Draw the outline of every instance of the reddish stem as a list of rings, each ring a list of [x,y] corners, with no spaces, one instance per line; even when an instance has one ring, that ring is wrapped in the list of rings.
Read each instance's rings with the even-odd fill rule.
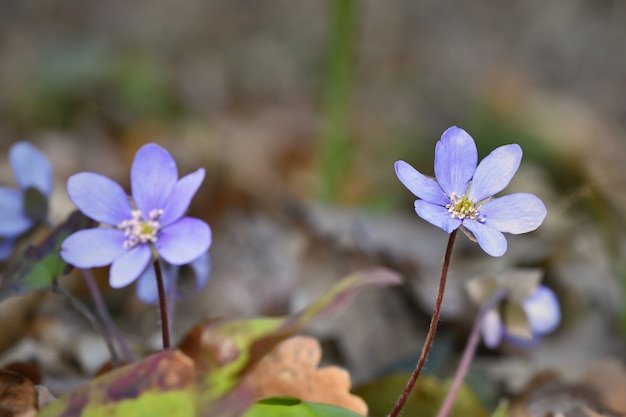
[[[157,283],[158,293],[159,297],[160,313],[162,331],[163,347],[164,350],[168,350],[171,348],[170,343],[170,333],[168,316],[167,305],[167,301],[163,278],[160,263],[158,258],[154,260],[154,265]]]
[[[458,228],[450,234],[444,258],[435,305],[431,319],[429,329],[417,364],[406,386],[388,417],[397,417],[401,411],[410,395],[425,363],[434,340],[440,316],[442,303],[452,251]]]

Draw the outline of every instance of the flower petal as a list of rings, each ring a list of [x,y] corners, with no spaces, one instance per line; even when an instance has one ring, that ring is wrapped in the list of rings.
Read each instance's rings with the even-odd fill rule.
[[[211,266],[211,259],[208,252],[199,257],[193,261],[190,265],[195,275],[196,279],[196,285],[198,289],[203,288],[206,284],[208,280],[210,274]]]
[[[422,174],[406,162],[399,160],[394,165],[396,174],[399,179],[406,188],[419,198],[431,203],[444,206],[450,202],[450,200],[444,193],[441,188],[434,179],[428,177]]]
[[[178,179],[178,173],[175,161],[169,153],[163,148],[155,144],[147,144],[140,148],[136,154],[131,169],[131,188],[132,194],[136,207],[146,216],[151,210],[163,208],[174,188]]]
[[[104,266],[110,264],[125,253],[123,246],[125,239],[124,233],[116,229],[102,228],[93,228],[76,232],[66,238],[62,244],[60,254],[65,261],[79,268],[88,268]]]
[[[30,143],[22,141],[14,144],[9,151],[9,159],[14,175],[16,181],[20,188],[24,190],[29,187],[33,187],[37,189],[46,196],[50,196],[53,186],[53,181],[52,168],[48,159],[40,150]]]
[[[520,146],[516,144],[511,144],[499,147],[494,150],[480,162],[474,174],[469,194],[469,198],[475,202],[479,202],[500,192],[507,186],[518,169],[522,158],[522,150]]]
[[[194,172],[185,176],[178,181],[163,208],[164,213],[159,220],[162,226],[166,226],[174,222],[184,216],[194,195],[195,195],[205,176],[205,170],[202,168]]]
[[[137,282],[136,293],[138,298],[145,304],[156,304],[158,301],[158,290],[155,271],[153,266],[148,266],[138,279]],[[172,285],[175,285],[176,279],[178,272],[178,268],[162,262],[162,271],[164,282],[165,293],[168,294]],[[172,302],[174,300],[167,300]]]
[[[23,193],[18,190],[6,187],[0,187],[0,237],[9,238],[17,237],[30,229],[33,225],[33,221],[24,214],[23,207],[24,201]]]
[[[211,243],[211,231],[208,225],[204,221],[189,217],[185,217],[161,230],[158,239],[155,244],[156,249],[160,256],[168,262],[175,265],[180,265],[189,263],[194,260],[207,251]]]
[[[541,200],[537,197],[531,194],[525,193],[516,193],[493,199],[483,204],[479,209],[479,213],[484,219],[485,225],[503,232],[515,234],[527,233],[536,229],[541,225],[547,214],[547,209]]]
[[[540,285],[533,294],[523,302],[523,308],[527,315],[532,332],[541,335],[554,331],[560,323],[561,319],[561,314],[558,299],[552,290],[545,286]]]
[[[496,309],[490,309],[485,315],[483,319],[483,323],[481,329],[483,340],[486,346],[492,349],[496,348],[500,343],[502,338],[503,332],[503,325],[500,317]]]
[[[83,172],[71,176],[67,182],[67,188],[68,194],[73,203],[87,216],[99,222],[111,225],[117,225],[121,222],[130,218],[132,209],[130,205],[128,197],[123,189],[119,184],[104,176],[99,174],[88,172]]]
[[[140,244],[132,249],[125,251],[125,253],[114,261],[110,270],[109,283],[112,288],[121,288],[128,285],[137,279],[146,268],[152,258],[152,251],[150,245],[146,244]]]
[[[423,200],[416,200],[414,204],[416,213],[423,219],[436,226],[439,227],[448,233],[450,233],[459,227],[462,222],[460,219],[452,218],[450,214],[446,208],[438,205],[432,204]]]
[[[451,127],[444,132],[441,138],[437,143],[435,151],[435,157],[434,170],[437,181],[445,193],[449,196],[453,193],[465,194],[469,182],[472,178],[476,169],[478,158],[477,149],[473,139],[464,130],[457,127]]]
[[[488,254],[495,257],[503,256],[507,249],[507,241],[503,234],[499,231],[473,220],[465,219],[462,226],[471,232],[482,249]]]
[[[10,257],[12,255],[14,247],[15,241],[14,239],[0,239],[0,261],[4,261]]]

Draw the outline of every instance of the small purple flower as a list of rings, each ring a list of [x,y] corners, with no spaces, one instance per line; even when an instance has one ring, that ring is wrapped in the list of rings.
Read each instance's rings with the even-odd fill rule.
[[[154,268],[147,268],[137,281],[136,293],[138,298],[143,302],[147,304],[156,304],[158,301],[158,293],[156,277]],[[209,277],[211,265],[211,260],[208,253],[204,253],[189,264],[196,278],[196,289],[202,289],[206,284]],[[172,294],[176,297],[176,286],[178,279],[180,266],[174,265],[164,262],[162,269],[165,290],[166,294]]]
[[[33,145],[27,142],[22,141],[14,144],[9,151],[9,161],[19,190],[7,187],[0,187],[0,260],[5,260],[11,255],[16,239],[31,229],[39,222],[45,220],[47,212],[47,200],[50,196],[53,186],[52,167],[45,155]]]
[[[507,329],[496,307],[486,313],[481,330],[485,345],[490,348],[496,348],[503,339],[518,347],[523,348],[532,346],[538,342],[542,336],[552,332],[557,328],[561,320],[561,313],[557,297],[552,290],[545,286],[539,285],[531,295],[522,301],[521,305],[526,315],[532,337],[527,339],[513,334]]]
[[[111,264],[109,284],[115,288],[125,287],[137,279],[149,264],[155,253],[170,264],[181,265],[189,263],[207,251],[211,243],[211,230],[204,221],[184,216],[194,195],[204,178],[205,170],[200,169],[179,179],[175,161],[166,150],[155,144],[147,144],[137,151],[131,169],[131,180],[132,202],[121,186],[108,178],[98,174],[88,172],[76,174],[69,178],[67,186],[70,199],[85,215],[106,226],[79,231],[66,238],[62,245],[61,256],[67,262],[79,268],[91,268]]]
[[[491,256],[501,256],[506,252],[507,242],[502,232],[517,234],[533,231],[541,225],[547,213],[545,206],[541,200],[532,194],[518,193],[498,198],[492,198],[507,186],[520,165],[522,154],[520,146],[516,144],[504,145],[494,150],[478,164],[477,148],[471,136],[458,127],[451,127],[445,131],[436,146],[434,167],[435,178],[425,176],[404,161],[396,161],[395,166],[396,174],[402,183],[419,198],[415,203],[415,210],[420,217],[450,234],[459,227],[471,237],[475,239],[483,250]]]

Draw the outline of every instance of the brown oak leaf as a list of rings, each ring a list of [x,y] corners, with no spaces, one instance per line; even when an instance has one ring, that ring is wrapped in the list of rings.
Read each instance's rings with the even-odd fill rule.
[[[252,370],[246,379],[246,383],[251,387],[257,398],[273,396],[292,396],[303,400],[331,404],[342,407],[366,416],[368,409],[366,404],[361,398],[350,393],[350,377],[347,371],[336,366],[318,367],[322,354],[321,347],[317,339],[304,336],[296,336],[282,342]]]

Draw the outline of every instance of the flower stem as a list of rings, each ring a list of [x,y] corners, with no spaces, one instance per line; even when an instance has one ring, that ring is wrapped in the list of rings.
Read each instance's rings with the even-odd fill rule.
[[[397,417],[401,411],[405,404],[421,372],[433,343],[437,329],[447,277],[453,247],[458,228],[450,234],[444,258],[439,285],[436,300],[427,335],[416,367],[408,381],[406,386],[388,417]]]
[[[167,304],[167,300],[161,266],[158,258],[155,258],[154,265],[158,291],[160,308],[160,314],[162,331],[163,347],[164,350],[168,350],[171,348],[170,343],[170,332],[168,316]]]
[[[126,361],[130,363],[134,361],[135,357],[131,351],[115,325],[104,302],[102,295],[91,270],[85,269],[81,269],[86,283],[96,309],[104,325],[107,329],[108,333],[115,342],[122,352]]]
[[[111,356],[111,361],[114,367],[118,367],[120,364],[119,358],[107,329],[107,327],[100,322],[89,309],[89,308],[71,293],[59,285],[58,280],[54,279],[52,287],[52,290],[66,299],[70,305],[86,318],[93,328],[101,334],[106,344]]]
[[[506,290],[500,290],[493,295],[481,308],[476,318],[465,348],[454,378],[446,397],[436,417],[445,417],[449,414],[457,394],[468,371],[480,339],[480,331],[486,314],[497,305],[500,300],[506,295]]]

